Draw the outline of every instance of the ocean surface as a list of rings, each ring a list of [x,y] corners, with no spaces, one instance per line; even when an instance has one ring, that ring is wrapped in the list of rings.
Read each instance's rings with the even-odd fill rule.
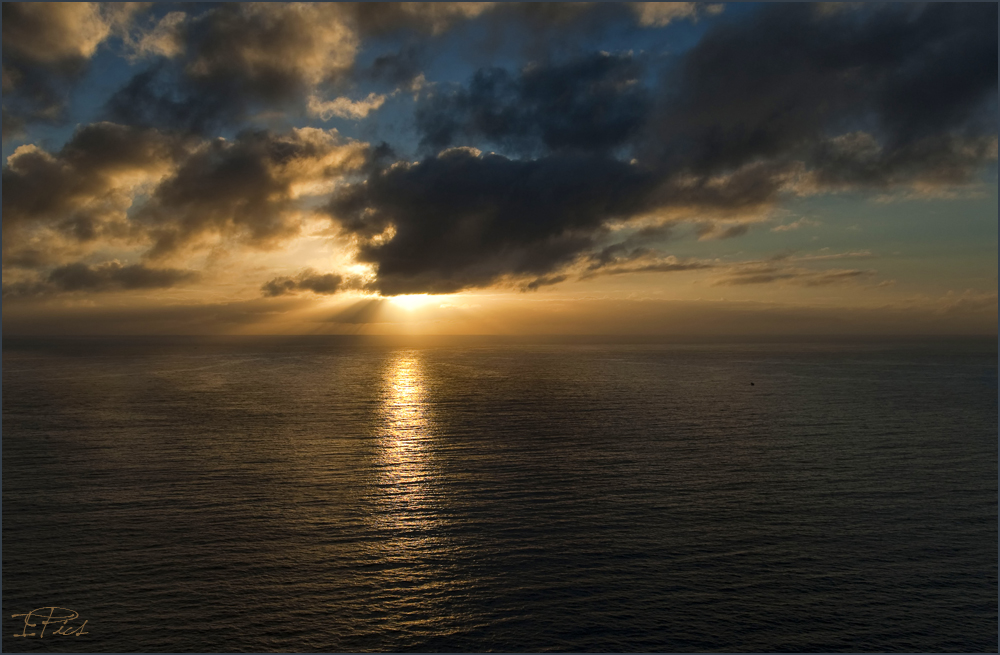
[[[998,471],[997,345],[995,341],[765,344],[535,343],[473,339],[401,342],[342,338],[3,339],[2,398],[3,650],[25,651],[997,651]],[[27,638],[22,614],[44,607],[65,608],[79,617]],[[84,623],[83,634],[52,634]]]

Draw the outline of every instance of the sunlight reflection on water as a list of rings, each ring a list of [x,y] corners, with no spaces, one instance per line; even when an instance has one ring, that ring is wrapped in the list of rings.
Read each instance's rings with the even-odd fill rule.
[[[422,539],[427,535],[418,534],[437,523],[440,514],[434,488],[436,470],[433,445],[433,430],[422,363],[418,352],[405,351],[397,354],[385,367],[380,415],[375,447],[374,470],[374,518],[379,527],[393,532],[396,538],[405,540]]]
[[[421,352],[404,351],[393,355],[384,370],[380,408],[372,463],[374,472],[367,511],[368,521],[381,537],[369,555],[372,559],[367,581],[374,590],[368,601],[369,610],[376,616],[395,617],[391,628],[428,636],[452,630],[441,627],[442,622],[453,624],[458,599],[468,595],[475,581],[470,576],[455,576],[451,565],[456,554],[456,545],[447,535],[449,527],[447,500],[442,490],[443,481],[437,455],[435,428]]]
[[[382,427],[378,442],[379,485],[394,497],[394,504],[400,507],[420,500],[428,476],[429,452],[427,441],[429,437],[429,423],[424,404],[424,383],[419,360],[413,353],[401,353],[388,367],[384,381],[385,387],[382,411]]]

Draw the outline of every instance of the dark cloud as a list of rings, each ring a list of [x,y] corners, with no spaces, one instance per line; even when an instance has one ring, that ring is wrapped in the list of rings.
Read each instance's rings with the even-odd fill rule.
[[[373,173],[364,184],[352,185],[336,194],[329,208],[346,231],[362,238],[358,260],[378,264],[377,288],[383,293],[446,292],[491,284],[506,276],[544,275],[593,246],[605,220],[618,216],[629,216],[642,207],[651,182],[642,171],[613,159],[594,157],[552,157],[528,162],[456,149],[411,165],[398,165]],[[382,234],[389,228],[395,232],[391,239]]]
[[[866,133],[851,133],[816,144],[814,156],[817,163],[806,178],[806,192],[812,186],[819,190],[863,189],[884,190],[917,186],[925,190],[967,184],[981,171],[986,163],[997,158],[997,134],[945,133],[921,138],[909,143],[887,146],[879,143]]]
[[[136,74],[127,84],[113,94],[105,105],[108,118],[116,122],[132,125],[203,134],[210,133],[229,124],[245,121],[251,108],[244,98],[232,92],[227,84],[215,85],[207,84],[205,89],[199,89],[197,84],[188,81],[175,69],[165,62],[158,62],[146,70]]]
[[[116,261],[93,267],[80,263],[71,264],[54,269],[48,277],[48,281],[60,290],[69,291],[83,290],[144,289],[167,288],[197,279],[196,272],[174,269],[153,269],[140,264],[124,266]]]
[[[133,128],[109,123],[98,123],[79,128],[58,153],[52,154],[33,146],[21,146],[10,156],[2,172],[3,206],[3,250],[5,268],[12,261],[18,265],[47,262],[50,258],[37,256],[39,250],[55,252],[66,242],[80,244],[126,238],[132,235],[128,215],[136,188],[153,183],[171,170],[178,160],[185,156],[193,144],[187,140],[165,135],[155,130]]]
[[[69,72],[53,74],[37,66],[29,64],[9,65],[5,63],[3,71],[3,126],[2,137],[6,139],[22,136],[26,127],[33,123],[59,124],[66,119],[66,105],[65,100],[71,86],[77,80],[77,75]]]
[[[341,276],[334,274],[322,274],[310,269],[306,269],[294,277],[277,277],[269,281],[262,286],[262,292],[265,297],[275,297],[288,294],[292,294],[302,291],[310,291],[317,294],[333,294],[341,290],[345,279]]]
[[[742,167],[768,162],[771,169],[790,175],[803,162],[816,184],[836,186],[843,182],[883,187],[915,180],[946,184],[967,180],[989,156],[995,137],[995,104],[987,104],[997,85],[995,6],[990,4],[873,6],[834,11],[813,5],[769,6],[749,18],[722,22],[677,61],[653,91],[641,84],[643,69],[631,56],[599,54],[560,64],[532,64],[515,76],[501,69],[481,69],[465,87],[431,96],[416,110],[417,124],[425,144],[433,148],[490,143],[514,153],[534,145],[534,151],[630,146],[645,164],[672,174],[682,171],[699,177],[733,173]]]
[[[506,3],[502,2],[496,4],[490,14],[489,28],[479,46],[486,54],[509,48],[515,42],[523,55],[536,60],[555,54],[566,55],[587,47],[588,42],[613,32],[619,35],[638,29],[641,18],[635,7],[626,3],[610,2],[522,2]]]
[[[30,282],[22,282],[3,285],[3,297],[24,297],[48,295],[61,292],[105,292],[112,291],[168,288],[195,281],[200,277],[196,272],[187,270],[149,268],[142,264],[126,265],[113,261],[93,266],[80,262],[65,265],[54,269],[43,279]]]
[[[409,87],[421,73],[421,55],[418,48],[412,45],[402,49],[396,53],[390,53],[376,57],[370,66],[360,72],[359,77],[370,79],[379,82],[387,83],[395,87]]]
[[[897,4],[834,10],[822,5],[767,5],[752,18],[722,22],[685,55],[678,68],[663,81],[668,88],[640,150],[643,157],[702,176],[723,173],[757,161],[804,161],[818,183],[843,179],[864,180],[867,186],[884,186],[918,178],[948,182],[956,178],[954,165],[937,166],[941,159],[954,160],[967,146],[995,139],[995,115],[982,122],[984,104],[997,89],[997,9],[995,4],[939,4],[925,5]],[[860,149],[841,147],[833,157],[829,139],[851,133],[867,135],[874,145]],[[964,179],[984,161],[959,166]]]
[[[136,13],[143,10],[141,3],[97,3],[79,2],[29,3],[5,2],[2,8],[3,94],[3,135],[5,139],[19,134],[27,124],[36,122],[59,123],[66,119],[66,100],[73,86],[82,76],[97,48],[113,33],[125,30]]]
[[[22,135],[27,122],[25,118],[19,115],[10,112],[4,107],[2,110],[2,138],[5,140],[14,137]]]
[[[440,93],[429,96],[416,110],[416,121],[424,145],[437,149],[455,145],[496,144],[510,151],[561,151],[565,150],[606,151],[622,144],[634,135],[646,119],[649,103],[649,92],[638,82],[643,69],[631,55],[596,54],[557,65],[532,65],[515,75],[496,68],[479,70],[467,86],[451,93]]]
[[[4,123],[3,138],[19,134],[26,123],[39,121],[56,122],[64,117],[66,92],[72,82],[82,74],[93,50],[103,37],[104,27],[96,8],[86,3],[3,3],[2,16]],[[74,29],[73,21],[85,22],[81,29]]]
[[[531,281],[524,286],[524,291],[534,291],[543,286],[548,286],[558,284],[566,280],[569,277],[565,275],[555,275],[553,276],[547,276],[539,277]]]
[[[691,218],[702,215],[735,216],[755,211],[775,199],[780,187],[780,177],[765,166],[749,168],[725,179],[696,179],[676,178],[610,157],[574,152],[523,161],[458,147],[413,164],[399,164],[374,172],[365,183],[346,186],[335,195],[328,208],[346,232],[362,239],[357,259],[378,265],[378,278],[373,286],[385,294],[428,292],[445,293],[494,284],[508,278],[547,277],[598,246],[613,220],[626,220],[650,212],[673,212],[673,216]],[[739,225],[720,228],[716,237],[734,236],[747,228]],[[663,238],[651,231],[650,238]]]
[[[348,11],[338,3],[297,5],[281,3],[267,4],[223,3],[195,15],[189,15],[173,26],[175,51],[135,77],[108,100],[107,109],[112,120],[124,123],[208,132],[223,126],[242,122],[262,107],[285,109],[303,98],[314,85],[341,75],[351,67],[358,46],[356,34],[345,20]]]
[[[172,163],[183,151],[181,143],[154,130],[144,130],[106,123],[99,123],[80,128],[56,155],[32,146],[22,146],[12,155],[3,169],[3,227],[23,222],[65,219],[79,210],[82,204],[90,206],[115,191],[117,178],[130,175],[153,174]]]

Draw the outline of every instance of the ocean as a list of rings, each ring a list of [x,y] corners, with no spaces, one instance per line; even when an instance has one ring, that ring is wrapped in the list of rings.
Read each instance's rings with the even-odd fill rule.
[[[718,343],[623,343],[553,339],[225,338],[3,339],[3,384],[3,647],[4,651],[988,651],[998,649],[997,341]],[[26,629],[23,614],[47,607],[60,623]]]

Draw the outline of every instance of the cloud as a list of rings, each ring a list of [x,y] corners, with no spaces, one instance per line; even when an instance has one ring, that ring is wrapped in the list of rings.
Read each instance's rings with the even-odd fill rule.
[[[829,270],[804,279],[805,286],[822,286],[874,275],[876,271],[866,270],[850,269],[848,270]]]
[[[682,259],[672,255],[664,255],[658,251],[644,247],[629,249],[625,242],[606,247],[598,253],[592,254],[583,260],[587,265],[577,279],[585,280],[598,276],[656,272],[661,273],[701,270],[715,268],[719,264],[693,259]]]
[[[749,231],[750,226],[744,223],[728,225],[724,223],[710,222],[698,224],[696,230],[699,240],[722,239],[726,239],[738,237],[745,234]]]
[[[851,269],[843,269],[815,270],[778,263],[773,260],[769,262],[749,262],[730,266],[722,277],[713,282],[713,286],[734,286],[768,284],[776,282],[785,282],[810,287],[826,286],[869,278],[877,273],[873,270]]]
[[[160,259],[184,254],[221,240],[263,248],[272,248],[298,233],[308,199],[328,194],[344,175],[362,166],[368,159],[368,145],[342,138],[336,131],[302,127],[281,135],[261,130],[240,133],[234,140],[217,139],[209,141],[151,130],[100,122],[80,129],[58,153],[49,153],[33,145],[20,146],[9,158],[3,170],[3,265],[37,268],[53,266],[112,245],[139,250],[145,258]]]
[[[384,104],[386,96],[372,92],[365,99],[353,101],[345,97],[337,98],[331,101],[324,101],[314,95],[309,96],[307,108],[310,115],[319,117],[326,122],[334,116],[350,119],[363,119],[371,112],[378,109]]]
[[[80,262],[65,265],[54,269],[45,278],[31,282],[20,282],[3,286],[3,297],[25,297],[47,295],[63,292],[102,292],[126,290],[163,289],[195,281],[199,278],[199,274],[190,270],[149,268],[142,264],[124,265],[116,261],[112,261],[93,266]]]
[[[825,286],[867,278],[876,274],[875,270],[847,269],[816,270],[804,267],[801,263],[851,259],[869,259],[874,256],[868,251],[860,251],[796,256],[792,253],[781,253],[765,260],[731,261],[701,259],[669,255],[657,249],[629,246],[636,241],[631,238],[608,246],[599,251],[582,254],[561,268],[558,273],[530,279],[521,286],[522,290],[531,290],[568,280],[582,281],[601,276],[647,273],[671,273],[695,271],[711,271],[714,275],[713,286],[737,286],[763,284],[786,281],[801,286]]]
[[[701,12],[716,15],[723,11],[725,5],[719,4],[705,4],[693,2],[637,2],[629,4],[638,19],[639,24],[644,27],[663,27],[678,19],[696,19]]]
[[[335,88],[348,82],[364,37],[405,29],[439,35],[457,22],[470,19],[490,9],[489,3],[222,3],[195,14],[170,13],[154,29],[132,38],[131,56],[167,56],[137,74],[111,97],[105,109],[114,122],[208,133],[225,126],[240,124],[263,110],[298,110],[322,88]],[[376,106],[371,96],[361,104],[333,101],[333,106],[311,103],[317,113],[361,117]],[[377,72],[390,75],[388,64]]]
[[[342,276],[330,273],[326,274],[318,273],[312,269],[306,269],[294,277],[276,277],[263,285],[261,291],[265,297],[275,297],[288,294],[292,294],[302,291],[309,291],[320,295],[333,294],[341,290],[344,280]]]
[[[984,292],[971,289],[967,289],[957,294],[950,289],[943,298],[938,299],[936,311],[940,314],[957,314],[983,312],[991,312],[995,313],[998,301],[998,295],[996,291],[990,291]]]
[[[530,28],[565,30],[582,29],[578,21],[584,18],[597,26],[631,13],[624,7],[569,3],[495,5],[491,3],[224,3],[201,10],[167,13],[155,26],[127,34],[126,53],[131,59],[152,58],[151,66],[138,73],[107,102],[107,117],[115,122],[209,133],[225,126],[243,123],[263,111],[301,110],[310,97],[343,92],[356,78],[387,81],[408,89],[419,76],[417,48],[408,45],[395,54],[381,55],[368,69],[356,70],[356,59],[365,38],[404,34],[426,38],[440,36],[461,22],[472,20],[490,11],[500,23]],[[342,107],[351,117],[359,115]]]
[[[20,134],[24,126],[33,122],[58,123],[65,119],[67,92],[86,70],[88,62],[102,43],[112,34],[125,32],[136,13],[145,9],[142,3],[94,3],[84,2],[28,3],[7,2],[3,4],[2,39],[3,60],[4,138]]]
[[[344,139],[334,130],[325,131],[313,128],[300,128],[283,135],[264,131],[244,131],[231,141],[219,138],[205,144],[180,163],[175,173],[157,186],[146,203],[136,211],[135,220],[147,230],[153,244],[147,255],[153,259],[169,256],[186,247],[197,246],[200,240],[213,237],[230,238],[260,248],[273,247],[298,233],[301,227],[302,198],[328,192],[341,176],[362,166],[367,156],[367,144]]]
[[[564,275],[556,275],[552,276],[544,276],[536,278],[524,285],[523,290],[526,291],[535,291],[541,287],[558,284],[566,280],[568,276]]]
[[[395,53],[390,53],[378,56],[369,67],[358,72],[359,77],[389,84],[395,87],[405,87],[412,88],[421,76],[421,55],[419,49],[411,44]]]
[[[374,172],[365,183],[346,186],[336,193],[328,208],[347,233],[359,239],[358,261],[378,264],[377,289],[387,295],[422,292],[445,293],[476,286],[487,286],[506,276],[541,276],[572,260],[579,253],[592,247],[605,219],[631,215],[641,207],[651,185],[643,173],[624,163],[605,158],[553,157],[530,161],[513,160],[497,155],[483,155],[469,149],[454,149],[412,165],[400,164]]]
[[[408,29],[438,35],[443,33],[461,21],[473,19],[494,9],[498,3],[490,2],[453,2],[449,3],[427,2],[406,2],[404,3],[353,3],[350,7],[353,21],[358,31],[366,35],[380,36],[402,29]]]
[[[921,137],[918,141],[890,149],[878,144],[870,134],[855,132],[816,144],[817,157],[823,162],[801,178],[795,190],[802,195],[821,191],[876,190],[902,189],[904,195],[927,197],[955,197],[954,189],[968,186],[976,182],[976,175],[988,162],[997,160],[997,134],[961,134],[949,133]]]
[[[475,74],[467,88],[460,88],[450,93],[437,93],[425,99],[415,110],[417,126],[425,146],[435,149],[456,145],[471,145],[487,142],[518,152],[558,151],[565,150],[606,151],[623,143],[637,132],[648,111],[650,93],[638,82],[643,66],[631,56],[596,53],[566,63],[554,65],[530,65],[515,75],[498,68],[482,69]]]
[[[534,62],[514,74],[497,68],[480,69],[465,86],[437,91],[417,105],[416,118],[424,149],[450,148],[438,156],[379,170],[362,186],[351,187],[335,197],[329,208],[347,232],[359,238],[359,261],[375,264],[382,293],[444,292],[499,283],[509,278],[545,279],[556,275],[578,257],[592,251],[610,225],[655,215],[662,226],[683,221],[694,223],[701,238],[732,238],[746,233],[786,197],[847,190],[938,187],[967,184],[997,155],[995,126],[986,121],[997,76],[995,60],[995,5],[873,6],[847,12],[822,12],[811,6],[767,6],[749,18],[719,22],[666,73],[658,89],[645,87],[645,61],[628,55],[594,54],[560,62]],[[795,278],[815,285],[862,274],[821,277],[785,270],[734,275],[727,285]],[[914,108],[897,103],[894,94],[921,98],[925,88],[955,88],[945,70],[961,81],[953,94],[936,94]],[[488,145],[497,146],[504,156],[476,154]]]
[[[865,276],[850,268],[828,277],[797,269],[793,259],[729,270],[714,263],[672,258],[650,247],[683,222],[702,239],[736,238],[768,220],[786,197],[838,192],[943,194],[972,183],[996,157],[996,5],[865,5],[845,11],[799,5],[765,6],[735,17],[723,13],[691,48],[672,55],[594,52],[554,46],[524,66],[479,69],[464,84],[428,83],[414,106],[419,154],[402,160],[385,144],[374,149],[330,131],[305,128],[282,133],[241,127],[261,114],[361,119],[381,107],[389,95],[355,87],[361,80],[413,91],[431,38],[488,12],[500,26],[534,34],[597,34],[609,24],[653,27],[718,11],[703,5],[518,4],[514,5],[360,4],[227,4],[183,7],[132,28],[139,7],[4,5],[4,119],[8,133],[35,120],[58,120],[66,88],[111,34],[122,36],[125,56],[146,66],[113,95],[105,110],[119,120],[82,127],[59,152],[23,145],[4,167],[4,268],[45,269],[130,251],[158,265],[215,247],[277,248],[299,233],[303,222],[323,202],[359,261],[378,272],[371,288],[385,294],[453,291],[500,284],[535,288],[581,275],[587,266],[595,274],[716,268],[723,285],[783,280],[816,285]],[[392,40],[392,51],[363,66],[357,62],[366,38]],[[296,276],[274,278],[274,290],[309,290]],[[633,232],[618,250],[607,251],[608,235],[623,227]],[[780,233],[811,224],[802,219],[770,229]]]
[[[76,67],[93,55],[97,48],[113,31],[127,25],[133,15],[140,7],[139,3],[106,4],[86,2],[20,3],[3,3],[3,48],[5,61],[8,55],[20,60],[54,67],[65,66]]]
[[[352,65],[361,40],[347,19],[349,12],[342,4],[255,3],[220,4],[195,16],[177,17],[138,41],[137,54],[171,54],[173,59],[159,62],[134,76],[130,82],[112,96],[106,107],[111,118],[122,123],[186,129],[201,132],[244,120],[262,106],[284,108],[295,103],[322,82],[343,75]]]
[[[784,232],[797,230],[804,226],[817,226],[821,224],[821,222],[805,218],[801,218],[791,223],[779,225],[771,228],[771,232]]]
[[[175,57],[183,53],[185,48],[184,39],[184,30],[186,26],[187,16],[184,12],[177,11],[167,13],[149,30],[140,30],[137,35],[126,34],[127,57],[133,61],[142,58],[159,56],[168,57]]]
[[[762,160],[789,166],[800,161],[814,192],[821,189],[874,188],[917,183],[946,185],[964,182],[990,159],[995,137],[995,117],[987,102],[997,91],[995,6],[982,4],[942,5],[868,5],[854,11],[823,12],[810,5],[767,6],[747,19],[722,21],[684,55],[679,67],[664,80],[671,90],[650,121],[639,156],[689,170],[693,175],[716,174]]]
[[[425,292],[446,293],[523,278],[544,277],[570,264],[580,255],[591,251],[608,231],[608,224],[659,211],[681,217],[704,212],[708,215],[737,216],[757,209],[775,189],[761,183],[760,170],[709,181],[661,180],[661,174],[602,155],[558,154],[531,160],[517,160],[468,148],[453,148],[413,164],[401,163],[374,171],[364,183],[346,185],[336,192],[327,209],[348,235],[358,239],[358,261],[377,265],[376,289],[387,295]],[[747,227],[738,224],[722,227],[719,237],[736,234]]]
[[[8,159],[2,173],[3,201],[3,243],[4,265],[8,266],[8,257],[18,260],[17,252],[25,249],[56,251],[67,244],[78,247],[94,246],[98,243],[130,238],[131,234],[128,212],[137,193],[150,187],[169,174],[193,145],[189,140],[165,135],[155,130],[134,128],[108,123],[97,123],[79,129],[58,153],[50,153],[33,145],[19,146]]]
[[[859,251],[852,251],[840,253],[829,253],[797,256],[791,255],[784,256],[772,259],[772,261],[780,260],[799,261],[823,261],[849,259],[855,260],[860,259],[870,259],[875,256],[870,250],[861,250]]]

